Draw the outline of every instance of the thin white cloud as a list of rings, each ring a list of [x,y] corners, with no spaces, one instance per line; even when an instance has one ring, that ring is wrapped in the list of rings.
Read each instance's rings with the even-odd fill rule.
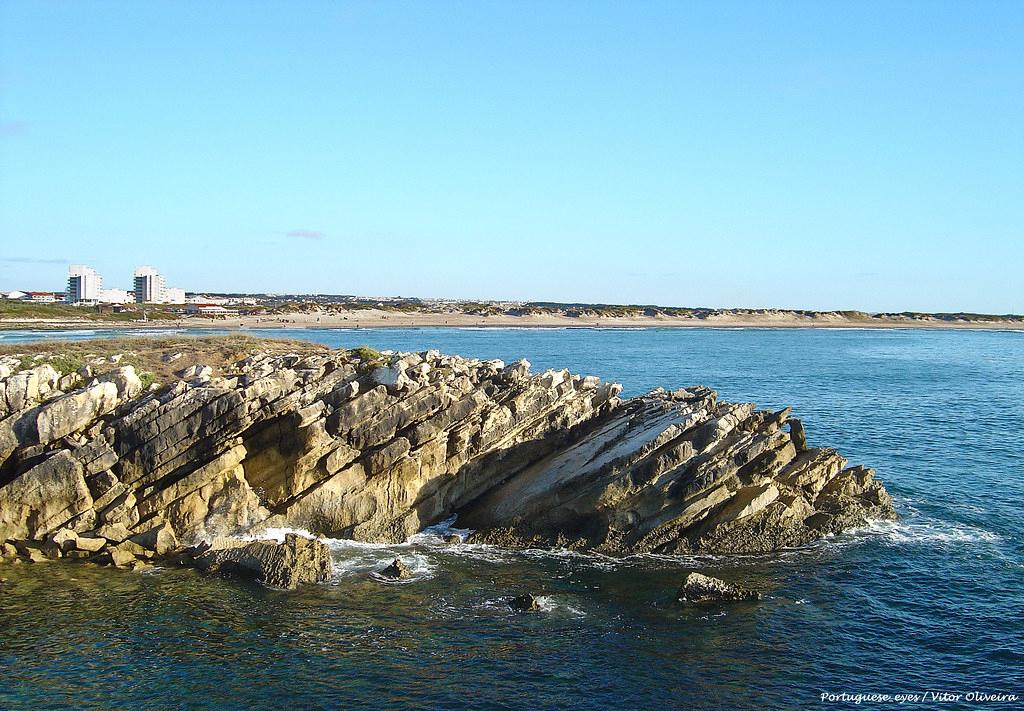
[[[326,234],[322,231],[306,229],[294,229],[284,233],[287,237],[292,238],[314,240],[320,240],[326,237]]]

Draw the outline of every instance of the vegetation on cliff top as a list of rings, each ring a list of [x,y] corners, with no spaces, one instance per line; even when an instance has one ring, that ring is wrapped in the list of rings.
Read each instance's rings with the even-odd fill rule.
[[[178,372],[192,365],[210,365],[216,370],[235,363],[257,352],[308,354],[328,350],[327,346],[296,340],[257,338],[240,334],[220,336],[182,336],[150,337],[146,336],[103,339],[44,341],[0,346],[0,356],[15,356],[19,358],[17,371],[47,363],[63,375],[75,371],[88,363],[96,373],[126,365],[133,365],[146,384],[150,382],[168,382]],[[106,361],[98,366],[96,361]]]

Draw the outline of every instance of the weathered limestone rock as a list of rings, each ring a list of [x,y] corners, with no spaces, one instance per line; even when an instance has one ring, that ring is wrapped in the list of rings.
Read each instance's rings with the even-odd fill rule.
[[[141,393],[143,389],[142,381],[137,375],[133,366],[125,366],[101,375],[97,379],[98,382],[103,383],[109,382],[114,384],[117,390],[117,394],[120,399],[125,400],[133,398]]]
[[[412,577],[412,572],[404,562],[400,558],[395,558],[391,564],[381,570],[377,571],[377,575],[383,578],[392,579],[406,579]]]
[[[77,533],[70,529],[66,528],[62,528],[50,535],[49,540],[59,548],[64,553],[77,548],[76,544],[78,537]]]
[[[301,583],[325,583],[330,577],[331,565],[329,548],[322,542],[288,534],[282,544],[272,541],[257,541],[219,540],[195,558],[196,565],[205,570],[230,572],[245,575],[271,587],[294,589]]]
[[[718,403],[714,391],[698,388],[669,393],[660,390],[632,400],[593,419],[561,448],[510,476],[458,512],[462,524],[477,530],[474,541],[529,546],[556,545],[596,549],[613,554],[646,551],[666,553],[697,552],[762,552],[809,542],[830,529],[851,527],[872,518],[894,517],[890,501],[874,494],[872,478],[862,473],[848,474],[817,499],[813,494],[838,475],[845,461],[830,450],[809,450],[799,454],[784,426],[789,412],[770,413],[755,411],[753,406]],[[847,516],[839,523],[806,520],[823,507],[842,509]]]
[[[137,499],[131,491],[125,491],[99,512],[99,520],[103,523],[109,525],[119,525],[127,527],[131,527],[137,524],[139,520],[139,513],[137,507]]]
[[[39,444],[46,444],[72,433],[84,429],[99,417],[112,411],[120,403],[117,385],[112,382],[98,382],[87,388],[57,399],[43,406],[37,416],[36,423]]]
[[[166,556],[178,551],[181,547],[172,527],[164,521],[143,532],[131,537],[130,542],[135,544],[160,556]]]
[[[714,517],[715,523],[724,523],[756,514],[762,510],[779,497],[779,489],[774,484],[769,483],[758,486],[746,487],[734,492],[728,503]]]
[[[4,382],[4,400],[8,412],[13,412],[24,409],[38,403],[43,396],[54,388],[59,375],[50,365],[43,365],[28,369],[7,377]]]
[[[136,545],[162,558],[191,545],[273,526],[301,528],[324,536],[397,543],[423,528],[457,515],[461,524],[476,530],[473,540],[513,545],[584,547],[608,553],[762,552],[804,543],[873,519],[895,517],[891,500],[870,469],[850,466],[835,450],[809,448],[803,424],[787,411],[771,412],[718,400],[716,392],[702,386],[620,400],[621,386],[559,369],[533,375],[528,362],[475,361],[435,352],[367,354],[322,352],[279,355],[261,352],[231,366],[193,365],[179,373],[183,379],[144,393],[137,373],[127,364],[104,373],[106,360],[68,380],[46,365],[13,374],[17,360],[0,373],[0,539],[48,544],[28,555],[75,557],[89,552],[72,543],[77,537],[100,541],[127,566]]]
[[[113,565],[120,568],[125,568],[130,566],[136,562],[136,557],[133,552],[119,545],[113,548],[109,552],[110,557]]]
[[[376,368],[372,373],[371,377],[372,381],[378,385],[385,386],[392,392],[398,392],[409,388],[414,385],[414,381],[406,374],[406,363],[399,361],[389,366]]]
[[[73,549],[89,553],[96,553],[102,550],[107,544],[107,539],[96,537],[81,536],[74,539],[73,545]]]
[[[28,561],[34,563],[42,563],[59,557],[60,553],[59,549],[54,545],[50,543],[39,541],[14,541],[13,544],[19,556]]]
[[[132,534],[129,529],[119,524],[107,524],[96,529],[95,535],[103,538],[113,543],[120,543],[128,539]]]
[[[795,448],[798,453],[807,451],[808,447],[806,434],[804,426],[801,420],[794,418],[790,418],[787,424],[789,425],[791,438]]]
[[[202,365],[193,365],[181,371],[181,377],[186,380],[191,380],[195,379],[202,380],[208,380],[211,378],[213,370],[211,367]]]
[[[758,592],[749,590],[736,585],[727,583],[720,579],[693,572],[686,576],[677,594],[677,598],[681,601],[692,602],[718,602],[760,600],[761,596]]]
[[[42,539],[46,534],[72,523],[80,516],[93,512],[91,495],[85,482],[81,465],[68,450],[59,450],[9,483],[0,487],[0,539]]]

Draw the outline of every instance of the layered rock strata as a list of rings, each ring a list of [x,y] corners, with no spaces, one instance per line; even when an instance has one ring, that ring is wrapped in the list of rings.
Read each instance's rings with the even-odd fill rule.
[[[213,368],[191,367],[175,383],[145,389],[131,365],[91,378],[70,379],[45,364],[0,379],[0,537],[8,554],[31,543],[62,557],[63,547],[50,545],[59,532],[104,541],[97,554],[128,542],[156,555],[272,526],[302,528],[324,536],[393,543],[453,515],[476,532],[472,540],[521,545],[561,545],[620,554],[635,552],[761,552],[804,543],[824,535],[895,515],[889,497],[870,469],[850,466],[834,449],[809,448],[803,426],[786,411],[772,412],[722,401],[707,387],[654,392],[622,402],[619,385],[562,371],[531,372],[529,362],[476,361],[439,353],[320,352],[285,355],[257,354],[215,375]]]

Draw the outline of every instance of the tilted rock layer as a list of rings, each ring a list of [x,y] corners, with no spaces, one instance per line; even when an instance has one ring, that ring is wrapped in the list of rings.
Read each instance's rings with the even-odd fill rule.
[[[532,375],[528,362],[477,361],[431,352],[387,354],[323,351],[310,354],[254,355],[214,378],[210,368],[192,368],[173,385],[145,389],[130,365],[92,379],[63,379],[47,364],[0,379],[0,542],[48,541],[59,531],[107,539],[113,545],[130,539],[155,550],[160,539],[184,546],[272,527],[294,527],[327,536],[392,543],[456,514],[461,524],[477,530],[473,540],[522,545],[561,545],[620,554],[635,552],[759,552],[805,543],[823,535],[895,515],[889,497],[870,469],[851,467],[835,450],[808,448],[802,425],[784,412],[758,411],[753,405],[719,402],[714,391],[700,387],[619,400],[620,386],[556,370]]]

